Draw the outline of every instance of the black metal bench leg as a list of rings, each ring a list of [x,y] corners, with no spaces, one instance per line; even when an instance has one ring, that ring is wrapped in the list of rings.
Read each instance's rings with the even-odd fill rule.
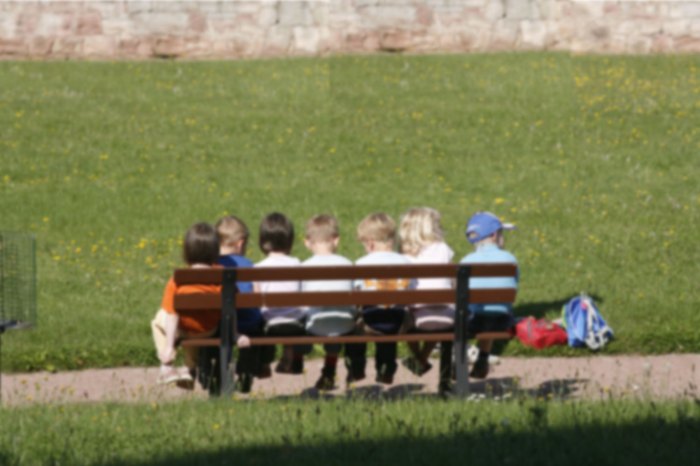
[[[235,390],[233,347],[235,345],[236,313],[236,299],[237,287],[236,283],[237,275],[235,269],[225,269],[223,278],[222,289],[222,313],[220,325],[221,333],[220,360],[221,394],[224,396],[230,396]]]
[[[469,363],[467,353],[467,319],[469,311],[468,307],[469,299],[469,281],[471,270],[470,266],[462,266],[458,269],[455,326],[455,341],[454,350],[456,377],[455,395],[462,397],[468,396],[469,390]]]

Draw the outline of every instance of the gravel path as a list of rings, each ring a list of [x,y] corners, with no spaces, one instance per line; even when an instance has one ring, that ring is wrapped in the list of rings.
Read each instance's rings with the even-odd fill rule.
[[[587,399],[627,398],[648,399],[670,399],[687,398],[700,399],[700,354],[671,354],[656,356],[600,356],[569,358],[504,358],[493,369],[487,381],[473,381],[470,387],[472,397],[493,397],[524,396]],[[158,386],[156,382],[158,368],[137,368],[94,369],[81,371],[52,373],[3,374],[1,380],[2,406],[14,406],[38,403],[113,402],[150,402],[192,398],[204,399],[208,396],[204,390],[185,391],[173,386]],[[367,379],[353,386],[350,391],[346,391],[344,382],[345,370],[340,363],[337,389],[320,394],[312,387],[320,371],[321,360],[306,361],[306,374],[296,376],[277,374],[266,380],[256,380],[251,395],[234,395],[240,398],[320,397],[336,397],[357,394],[373,397],[393,397],[424,395],[435,396],[437,384],[437,366],[421,378],[417,377],[400,367],[393,385],[385,386],[375,383],[370,361]]]

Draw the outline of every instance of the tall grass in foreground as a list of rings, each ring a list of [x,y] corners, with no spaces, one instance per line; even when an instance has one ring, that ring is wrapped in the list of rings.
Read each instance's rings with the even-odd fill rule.
[[[595,403],[526,401],[501,403],[444,402],[425,400],[407,400],[391,403],[360,401],[315,402],[286,400],[282,402],[257,401],[234,403],[224,401],[142,405],[74,405],[5,409],[0,411],[0,464],[158,464],[301,464],[305,465],[352,464],[511,464],[530,465],[553,464],[612,464],[617,465],[658,464],[694,464],[700,451],[700,407],[697,402],[677,402],[649,403],[612,401]]]
[[[341,253],[355,259],[361,254],[354,227],[365,214],[382,209],[397,217],[410,206],[429,205],[442,211],[449,242],[459,259],[471,249],[462,235],[467,217],[478,209],[492,210],[520,227],[507,237],[507,246],[521,261],[521,283],[517,314],[555,317],[564,300],[584,290],[596,296],[618,339],[605,351],[647,353],[700,351],[697,278],[700,274],[700,250],[697,246],[700,205],[700,56],[595,57],[536,53],[438,56],[376,56],[228,62],[140,62],[136,63],[0,62],[0,229],[29,231],[38,235],[39,319],[37,330],[3,336],[3,368],[14,370],[155,364],[148,324],[161,299],[164,283],[180,261],[180,237],[191,223],[233,213],[246,220],[254,233],[249,254],[259,260],[255,231],[261,216],[276,209],[284,212],[300,227],[313,213],[332,212],[341,221]],[[505,350],[511,354],[525,351],[515,342]],[[299,240],[293,254],[307,256]],[[548,352],[573,354],[565,349]]]

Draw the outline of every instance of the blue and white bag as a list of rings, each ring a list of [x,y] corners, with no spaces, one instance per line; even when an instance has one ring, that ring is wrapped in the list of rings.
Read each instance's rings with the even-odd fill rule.
[[[579,296],[571,299],[564,307],[562,311],[564,324],[567,331],[568,341],[569,346],[574,347],[584,347],[586,346],[592,350],[598,350],[604,347],[614,336],[612,329],[608,326],[590,297],[583,293]]]

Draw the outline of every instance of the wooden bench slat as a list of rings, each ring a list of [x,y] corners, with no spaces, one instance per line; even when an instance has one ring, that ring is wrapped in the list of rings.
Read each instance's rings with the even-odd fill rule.
[[[237,269],[237,280],[242,281],[335,280],[353,280],[371,277],[378,279],[401,278],[455,278],[459,264],[441,264],[437,265],[421,264],[422,265],[372,266],[334,266],[312,267],[285,267],[243,268]],[[175,274],[175,281],[179,286],[187,284],[222,284],[223,268],[195,269],[189,269],[176,269]],[[512,264],[473,264],[471,277],[511,277],[516,275],[516,266]]]
[[[238,294],[236,298],[237,308],[263,307],[342,306],[354,306],[378,304],[410,305],[415,303],[438,304],[454,302],[455,290],[402,290],[400,291],[366,291],[332,292],[276,293],[252,293]],[[175,310],[180,311],[216,310],[221,309],[222,301],[220,294],[208,293],[175,295]],[[513,302],[516,295],[516,289],[502,289],[482,289],[470,291],[470,302],[477,304]]]
[[[434,342],[443,341],[454,341],[454,333],[428,333],[424,334],[418,333],[391,335],[352,335],[328,337],[314,336],[266,337],[260,337],[250,338],[251,346],[265,346],[281,344],[285,345],[302,344],[348,343],[377,342],[381,343],[390,342],[398,342],[405,341],[409,342],[422,341],[430,341]],[[181,345],[191,347],[220,346],[220,338],[206,338],[204,339],[188,339],[182,340]],[[476,340],[483,339],[500,340],[512,338],[512,334],[508,332],[486,332],[476,335]]]

